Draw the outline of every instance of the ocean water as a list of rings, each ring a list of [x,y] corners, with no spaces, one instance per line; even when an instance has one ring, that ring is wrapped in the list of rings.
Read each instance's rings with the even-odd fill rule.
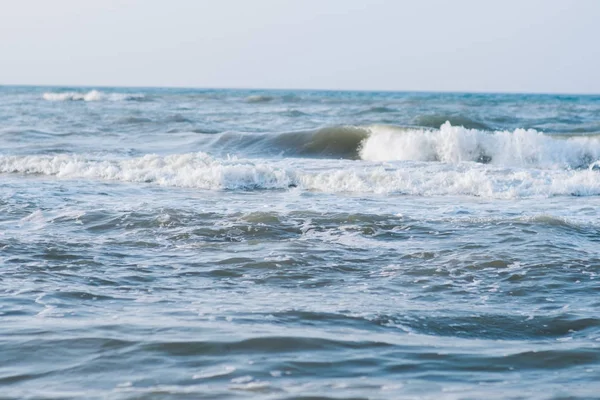
[[[533,95],[38,87],[0,87],[0,399],[63,399],[579,399],[600,398],[600,96]]]

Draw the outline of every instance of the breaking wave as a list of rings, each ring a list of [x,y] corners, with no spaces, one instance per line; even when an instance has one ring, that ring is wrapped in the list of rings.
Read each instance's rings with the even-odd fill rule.
[[[82,178],[112,180],[127,182],[153,183],[166,186],[185,187],[192,187],[204,189],[269,189],[286,188],[293,184],[293,179],[286,170],[263,163],[254,163],[249,161],[227,160],[218,160],[205,153],[187,153],[165,156],[160,156],[153,154],[141,157],[122,160],[95,160],[76,155],[40,156],[0,156],[0,172],[57,176],[63,178]]]
[[[248,155],[326,158],[374,161],[420,161],[456,164],[464,162],[474,162],[511,167],[579,169],[600,166],[600,136],[580,136],[560,137],[548,135],[534,130],[517,129],[513,131],[485,131],[455,126],[446,121],[438,130],[407,128],[386,125],[329,127],[311,131],[302,131],[273,134],[255,134],[227,132],[201,140],[204,145],[208,140],[211,151],[223,151]]]
[[[455,126],[446,121],[438,130],[412,129],[402,129],[386,126],[371,127],[369,136],[361,145],[359,153],[362,160],[380,161],[407,160],[414,161],[436,161],[455,164],[467,161],[514,167],[563,168],[579,169],[597,166],[600,156],[600,136],[583,136],[564,138],[555,137],[533,130],[516,129],[515,131],[499,131],[491,132]]]
[[[364,162],[321,160],[315,165],[305,160],[242,160],[234,158],[218,159],[204,153],[188,153],[165,156],[151,155],[121,160],[98,160],[79,155],[33,156],[0,156],[0,173],[32,174],[54,176],[67,179],[87,179],[157,184],[157,185],[215,190],[260,190],[296,188],[309,191],[394,194],[425,196],[463,195],[496,198],[543,197],[560,196],[600,196],[600,173],[592,169],[578,170],[546,169],[510,169],[475,163],[456,165],[425,162],[404,162],[387,164]]]
[[[141,100],[146,97],[142,94],[111,93],[106,93],[95,90],[92,90],[88,92],[47,92],[43,94],[42,99],[49,101],[84,101],[88,102],[93,101],[124,101]]]

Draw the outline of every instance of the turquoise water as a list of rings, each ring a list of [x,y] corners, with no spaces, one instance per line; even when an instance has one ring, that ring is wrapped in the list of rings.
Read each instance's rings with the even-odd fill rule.
[[[100,88],[0,87],[0,398],[182,399],[215,398],[298,399],[480,399],[596,399],[600,390],[600,283],[600,96]]]

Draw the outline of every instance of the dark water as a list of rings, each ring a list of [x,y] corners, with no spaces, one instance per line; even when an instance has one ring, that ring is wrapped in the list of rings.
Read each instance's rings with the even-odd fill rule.
[[[600,399],[600,214],[600,96],[205,90],[0,87],[0,398],[5,399],[200,399],[254,398],[259,399],[481,399]]]

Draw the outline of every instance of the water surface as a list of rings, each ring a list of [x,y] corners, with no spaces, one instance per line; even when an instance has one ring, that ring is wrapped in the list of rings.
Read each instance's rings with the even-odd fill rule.
[[[2,398],[225,399],[369,398],[374,399],[532,399],[595,398],[600,389],[600,284],[600,96],[588,96],[96,88],[0,87],[0,393]]]

